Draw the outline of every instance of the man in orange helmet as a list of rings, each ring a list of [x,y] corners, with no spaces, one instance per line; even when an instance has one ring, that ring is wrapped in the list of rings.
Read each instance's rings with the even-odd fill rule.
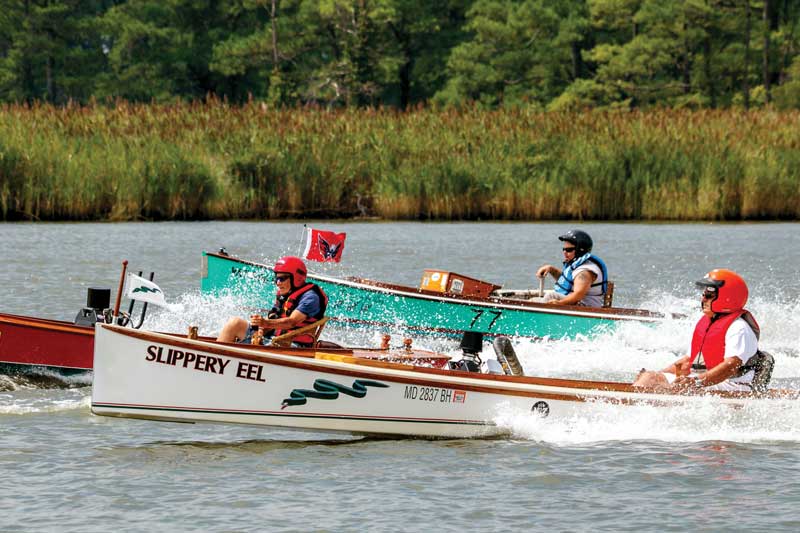
[[[744,309],[748,296],[748,288],[744,280],[735,272],[725,269],[714,269],[695,284],[703,290],[701,302],[703,315],[696,325],[688,354],[661,371],[642,371],[632,385],[638,387],[679,392],[697,389],[752,392],[757,387],[766,387],[771,371],[771,356],[758,351],[759,326],[749,311]],[[763,360],[769,358],[769,363]]]
[[[287,256],[279,259],[272,269],[275,274],[274,280],[277,287],[276,301],[266,318],[257,314],[251,316],[249,322],[240,317],[233,317],[224,326],[217,339],[222,342],[235,342],[250,343],[253,332],[260,328],[268,332],[265,339],[308,325],[324,317],[327,305],[327,297],[320,287],[313,283],[307,282],[307,270],[304,262],[299,257]],[[310,335],[301,335],[291,340],[294,346],[310,346],[314,340]]]

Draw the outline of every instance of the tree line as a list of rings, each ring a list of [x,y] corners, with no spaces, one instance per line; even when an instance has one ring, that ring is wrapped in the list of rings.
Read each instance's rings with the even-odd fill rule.
[[[0,101],[10,103],[45,102],[56,105],[111,100],[165,103],[219,98],[235,104],[255,100],[278,106],[366,107],[379,106],[404,109],[421,105],[451,106],[516,107],[563,111],[595,107],[628,109],[661,106],[697,109],[773,105],[779,108],[800,108],[800,0],[134,0],[0,0]]]

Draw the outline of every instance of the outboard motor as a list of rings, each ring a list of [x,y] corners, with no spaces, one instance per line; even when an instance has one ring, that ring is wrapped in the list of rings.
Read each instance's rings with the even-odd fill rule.
[[[459,370],[469,372],[481,372],[480,368],[482,361],[479,354],[482,350],[483,336],[482,332],[469,331],[465,331],[462,338],[460,345],[463,355],[461,361],[452,361],[448,363],[451,370]]]
[[[87,303],[85,307],[79,311],[74,321],[77,325],[93,326],[98,322],[111,322],[111,316],[109,307],[110,303],[110,289],[88,288],[87,293]]]

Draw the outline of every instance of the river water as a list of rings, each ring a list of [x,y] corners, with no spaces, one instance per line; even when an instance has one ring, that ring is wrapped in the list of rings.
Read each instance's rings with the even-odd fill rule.
[[[0,377],[0,531],[319,531],[476,530],[725,531],[797,530],[800,526],[800,409],[783,412],[679,412],[647,407],[602,411],[565,421],[527,418],[496,421],[512,429],[513,438],[496,440],[385,440],[237,426],[175,424],[94,417],[90,412],[90,378],[76,378],[66,387],[45,389],[14,377]],[[762,325],[762,347],[776,355],[775,383],[784,387],[800,388],[800,283],[800,225],[788,223],[740,224],[397,223],[327,221],[314,226],[348,233],[343,264],[316,266],[318,273],[361,276],[416,286],[424,268],[439,268],[515,288],[532,287],[535,267],[561,258],[558,234],[574,226],[588,231],[595,239],[595,252],[608,262],[617,305],[677,312],[691,316],[650,327],[630,323],[596,338],[516,344],[526,374],[630,381],[640,367],[661,368],[685,351],[700,304],[693,282],[715,266],[736,269],[750,283],[750,308]],[[148,314],[145,328],[183,332],[188,325],[199,325],[201,334],[214,334],[230,314],[247,312],[232,301],[199,295],[201,251],[220,249],[251,259],[268,261],[298,252],[303,231],[301,223],[196,222],[192,223],[61,224],[0,224],[0,246],[4,251],[0,279],[0,312],[71,320],[84,303],[87,287],[117,288],[121,260],[128,259],[131,270],[153,271],[173,308]],[[378,345],[378,334],[330,329],[324,337],[349,344]],[[416,345],[457,353],[450,342],[418,339]]]

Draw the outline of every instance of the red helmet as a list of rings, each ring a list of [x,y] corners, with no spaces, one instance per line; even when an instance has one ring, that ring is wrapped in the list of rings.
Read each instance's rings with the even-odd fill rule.
[[[716,313],[729,313],[741,310],[747,302],[749,291],[746,283],[742,277],[732,270],[724,269],[714,269],[707,274],[703,279],[696,282],[697,286],[716,292],[716,296],[712,301],[710,309]]]
[[[307,270],[304,262],[300,258],[292,256],[286,256],[279,259],[275,264],[272,270],[276,273],[287,273],[292,275],[292,286],[299,287],[305,284],[307,274]]]

